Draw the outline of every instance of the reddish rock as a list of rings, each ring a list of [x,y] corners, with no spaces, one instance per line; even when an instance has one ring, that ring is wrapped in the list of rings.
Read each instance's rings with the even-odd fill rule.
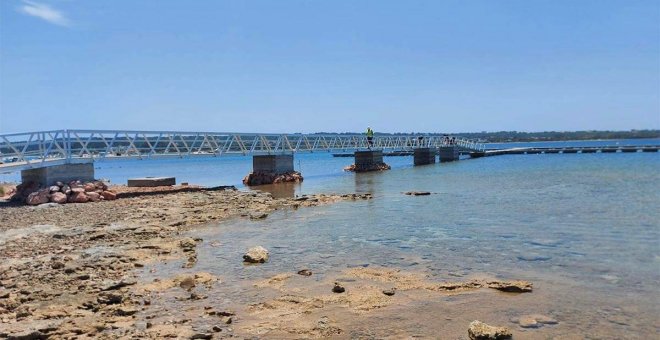
[[[50,200],[55,203],[62,204],[66,203],[67,201],[67,195],[61,192],[56,192],[52,194],[51,195]]]
[[[93,191],[91,192],[89,192],[85,193],[89,200],[93,202],[97,202],[101,200],[101,195]]]
[[[265,172],[253,172],[248,175],[243,179],[243,183],[250,186],[254,186],[268,184],[290,182],[303,182],[303,176],[298,172],[293,172],[284,173],[280,174],[276,174]]]
[[[28,195],[26,199],[26,203],[30,205],[37,205],[50,202],[49,201],[49,189],[42,189]]]
[[[85,191],[85,189],[84,188],[74,187],[70,189],[72,194],[77,193],[84,193]]]
[[[108,191],[104,191],[102,194],[105,200],[115,200],[117,197],[116,193]]]
[[[83,192],[73,192],[69,197],[68,202],[73,203],[85,203],[89,201],[89,199],[87,195]]]
[[[84,191],[87,192],[93,192],[96,188],[97,187],[93,184],[95,183],[86,183],[84,186]]]

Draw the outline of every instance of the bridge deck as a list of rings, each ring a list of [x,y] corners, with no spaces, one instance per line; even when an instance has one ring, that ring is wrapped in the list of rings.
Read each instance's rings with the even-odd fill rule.
[[[250,155],[313,152],[342,152],[366,149],[369,144],[365,135],[280,134],[229,133],[217,132],[140,131],[76,130],[53,130],[35,132],[0,135],[0,172],[8,172],[43,167],[65,163],[90,162],[108,159],[144,159],[198,157],[216,157],[230,155]],[[405,152],[417,147],[437,147],[447,143],[446,137],[439,135],[376,135],[371,146],[389,152]],[[480,152],[485,150],[484,144],[461,138],[455,138],[455,143],[465,150]]]

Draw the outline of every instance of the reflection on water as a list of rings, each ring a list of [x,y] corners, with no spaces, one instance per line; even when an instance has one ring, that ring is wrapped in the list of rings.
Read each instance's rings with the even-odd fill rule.
[[[263,185],[250,187],[250,189],[262,191],[266,192],[271,193],[274,198],[291,198],[295,196],[296,191],[300,191],[301,183],[279,183],[277,184]]]

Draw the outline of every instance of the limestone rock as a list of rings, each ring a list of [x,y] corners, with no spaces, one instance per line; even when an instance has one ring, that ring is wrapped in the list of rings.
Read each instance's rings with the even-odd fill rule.
[[[181,288],[189,291],[196,286],[195,278],[191,276],[188,276],[181,280],[182,281],[178,284]]]
[[[265,263],[269,258],[269,251],[261,246],[255,246],[257,247],[250,248],[247,253],[243,256],[244,262],[253,263]]]
[[[533,288],[532,287],[532,283],[527,281],[490,281],[486,283],[488,287],[494,289],[506,292],[513,292],[518,293],[531,292]]]
[[[59,186],[55,185],[54,186],[50,186],[49,190],[51,194],[52,193],[58,192],[62,189]]]
[[[499,327],[491,326],[476,320],[470,323],[468,331],[469,338],[472,340],[492,340],[509,339],[512,337],[512,333],[505,327]]]
[[[51,194],[50,200],[55,203],[62,204],[66,203],[67,201],[67,197],[65,193],[60,192],[56,192]]]
[[[523,328],[539,328],[545,325],[556,324],[558,323],[558,321],[548,316],[537,314],[532,314],[528,315],[523,315],[516,319],[512,320],[514,322],[519,324]]]
[[[196,246],[196,241],[192,238],[189,237],[181,240],[180,240],[179,244],[182,249],[187,252],[191,251],[195,251],[194,250]]]
[[[26,199],[26,203],[29,205],[37,205],[47,203],[49,202],[49,190],[47,189],[42,189],[35,192],[29,194]]]

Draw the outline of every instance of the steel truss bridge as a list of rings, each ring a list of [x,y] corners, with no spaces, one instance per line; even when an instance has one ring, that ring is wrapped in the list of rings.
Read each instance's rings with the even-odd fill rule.
[[[8,134],[0,134],[0,172],[9,172],[69,163],[86,163],[108,159],[145,159],[199,157],[215,157],[233,155],[248,155],[325,152],[343,152],[367,149],[368,145],[366,135],[314,134],[279,134],[155,131],[85,130],[52,130],[35,132]],[[447,145],[447,138],[440,135],[375,135],[372,148],[388,151],[409,151],[419,147],[438,147]],[[453,137],[453,143],[463,150],[475,152],[485,152],[484,144],[458,137]]]

